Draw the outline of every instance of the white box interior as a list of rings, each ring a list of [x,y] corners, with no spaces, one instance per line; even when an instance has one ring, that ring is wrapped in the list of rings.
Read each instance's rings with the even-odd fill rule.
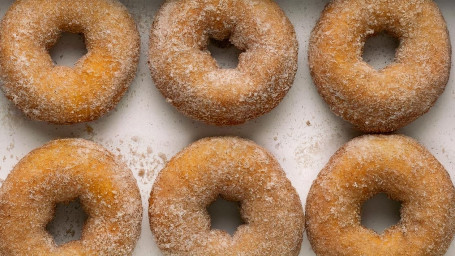
[[[186,146],[200,138],[211,136],[234,135],[250,139],[269,150],[281,164],[300,196],[303,206],[312,182],[331,156],[340,146],[361,133],[352,128],[350,124],[335,116],[317,92],[310,76],[307,59],[309,35],[327,1],[315,0],[276,0],[295,26],[300,47],[299,52],[299,67],[293,87],[278,107],[268,114],[239,126],[229,127],[214,127],[189,119],[181,114],[163,98],[152,82],[147,64],[147,53],[149,32],[154,16],[161,4],[162,0],[122,0],[136,20],[141,36],[141,58],[136,78],[116,109],[95,122],[68,126],[59,126],[29,120],[0,92],[0,178],[2,182],[16,163],[29,152],[47,142],[56,138],[79,137],[89,139],[99,143],[115,153],[121,155],[136,177],[142,196],[144,211],[141,236],[133,255],[161,255],[155,243],[149,227],[147,212],[149,194],[155,177],[169,159]],[[455,176],[455,82],[453,74],[444,92],[429,113],[397,132],[417,139],[444,165],[454,180]],[[77,41],[79,36],[65,36],[51,52],[59,65],[68,65],[83,54],[83,49]],[[371,42],[367,58],[375,65],[382,65],[393,57],[393,40],[381,37]],[[384,197],[369,203],[366,222],[374,228],[380,228],[397,218],[393,213],[371,217],[373,214],[385,208],[385,212],[395,209],[397,205],[384,204]],[[452,42],[455,42],[455,2],[451,0],[436,0],[448,24]],[[67,220],[77,219],[79,215],[69,214],[69,218],[60,218],[55,226],[65,228],[56,239],[65,239],[80,227],[76,224],[68,226]],[[300,255],[314,255],[305,235]],[[14,0],[1,0],[0,5],[0,17],[2,17]],[[221,62],[232,63],[232,56],[220,54]],[[446,255],[455,255],[455,243],[452,243]],[[221,220],[218,225],[230,227]],[[227,206],[222,204],[220,210]]]

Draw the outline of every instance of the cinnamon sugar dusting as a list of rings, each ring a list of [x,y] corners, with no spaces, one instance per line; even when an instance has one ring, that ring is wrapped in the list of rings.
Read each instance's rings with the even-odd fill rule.
[[[158,245],[165,255],[298,255],[303,237],[303,211],[299,197],[276,160],[269,153],[252,142],[238,138],[222,137],[203,139],[194,143],[175,156],[158,175],[150,196],[149,206],[150,224]],[[209,216],[205,208],[220,196],[227,200],[240,201],[242,219],[246,222],[239,227],[232,237],[224,231],[211,229]]]
[[[399,135],[366,135],[350,141],[335,153],[313,183],[307,198],[306,209],[306,223],[307,233],[313,249],[317,255],[401,255],[405,256],[424,255],[444,255],[455,234],[455,188],[446,170],[428,151],[411,138]],[[360,208],[362,203],[378,193],[385,193],[393,200],[402,202],[400,223],[386,229],[382,235],[361,226]]]
[[[448,81],[451,63],[451,47],[446,23],[436,4],[431,0],[333,0],[325,9],[311,36],[309,48],[309,62],[311,74],[319,92],[335,113],[365,132],[390,132],[403,127],[428,111],[443,91]],[[386,31],[401,40],[395,56],[395,62],[380,70],[375,69],[362,60],[362,52],[367,38],[383,31]]]
[[[298,45],[294,28],[281,9],[273,1],[263,0],[219,0],[211,1],[205,0],[197,1],[189,0],[177,1],[169,0],[163,4],[154,21],[150,37],[149,64],[154,82],[168,102],[172,103],[178,110],[195,119],[217,125],[232,125],[239,124],[268,112],[280,102],[292,85],[296,73]],[[241,51],[237,68],[231,69],[220,68],[207,49],[209,38],[220,40],[227,39]]]
[[[30,118],[54,123],[63,124],[91,121],[106,113],[116,105],[134,77],[139,57],[139,35],[134,21],[124,6],[116,0],[75,0],[71,1],[49,0],[22,0],[14,3],[3,18],[0,30],[0,76],[3,81],[2,88],[6,96]],[[62,31],[77,33],[82,32],[85,36],[88,53],[77,62],[73,68],[55,65],[47,51],[58,39]]]
[[[70,254],[99,255],[131,255],[140,234],[140,228],[142,217],[142,205],[139,190],[131,171],[104,148],[92,142],[80,139],[67,139],[53,141],[31,152],[16,165],[0,188],[0,255],[26,255],[32,252],[44,255],[63,255]],[[79,197],[85,212],[89,215],[80,240],[68,242],[63,246],[56,246],[51,236],[43,231],[46,225],[52,218],[55,204],[59,202],[67,202]]]

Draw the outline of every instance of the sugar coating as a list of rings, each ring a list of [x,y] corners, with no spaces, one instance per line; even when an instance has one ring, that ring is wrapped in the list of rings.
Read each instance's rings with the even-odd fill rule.
[[[304,218],[302,206],[299,197],[277,162],[268,152],[250,141],[231,137],[207,138],[194,143],[174,157],[159,174],[152,190],[149,203],[150,224],[158,245],[165,255],[283,255],[298,255],[303,236],[304,226]],[[242,218],[246,224],[240,226],[232,237],[223,231],[210,228],[210,217],[206,209],[219,195],[228,200],[240,202]]]
[[[451,45],[445,21],[436,4],[431,0],[333,0],[325,9],[311,35],[309,50],[309,62],[311,74],[320,94],[330,106],[333,112],[351,123],[364,132],[390,132],[403,127],[428,111],[443,91],[448,81],[451,63]],[[401,40],[393,63],[381,70],[376,70],[361,58],[366,39],[384,30]]]
[[[0,24],[0,76],[3,81],[2,88],[6,96],[30,118],[60,124],[66,124],[90,121],[96,119],[110,110],[116,105],[134,77],[139,57],[139,34],[134,21],[124,6],[116,0],[18,0],[10,8]],[[64,66],[55,66],[47,50],[56,42],[63,31],[84,34],[88,52],[72,68]]]
[[[354,139],[338,150],[313,183],[306,201],[306,226],[308,237],[313,249],[317,255],[358,256],[371,256],[375,255],[388,256],[401,255],[405,256],[428,255],[442,255],[446,252],[455,233],[455,190],[449,175],[444,168],[427,150],[412,139],[401,135],[368,135]],[[363,203],[377,193],[386,193],[391,199],[402,202],[401,219],[398,224],[390,227],[380,234],[361,226],[360,208]]]
[[[0,255],[6,256],[27,255],[116,255],[120,256],[131,255],[140,234],[142,215],[142,206],[140,194],[135,180],[131,172],[124,164],[117,162],[115,157],[104,148],[92,142],[80,139],[66,139],[53,141],[31,152],[16,165],[5,181],[0,189]],[[52,237],[45,229],[53,217],[56,204],[60,202],[68,202],[78,197],[83,208],[89,217],[84,226],[81,239],[57,246]]]
[[[297,68],[298,44],[293,26],[278,5],[269,0],[168,0],[163,4],[154,21],[150,37],[149,64],[155,84],[167,100],[183,113],[195,119],[217,125],[232,125],[239,124],[268,112],[278,105],[293,83]],[[240,54],[237,69],[221,69],[207,49],[209,37],[219,40],[228,39],[235,46],[244,52]]]

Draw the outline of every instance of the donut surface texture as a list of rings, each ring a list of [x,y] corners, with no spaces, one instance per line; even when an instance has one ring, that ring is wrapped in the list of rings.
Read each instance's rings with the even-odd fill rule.
[[[165,98],[181,112],[190,117],[213,125],[236,125],[257,117],[270,111],[279,104],[293,83],[297,68],[298,44],[293,26],[279,6],[272,1],[268,0],[168,0],[162,6],[155,19],[150,36],[149,63],[154,82]],[[221,69],[207,49],[209,38],[220,40],[228,39],[235,46],[242,51],[237,68],[231,69]]]
[[[304,218],[302,206],[298,195],[276,160],[265,150],[252,142],[237,138],[226,137],[203,139],[194,143],[174,157],[160,173],[153,187],[149,202],[150,225],[159,247],[165,255],[249,255],[298,255],[303,236],[304,226]],[[240,202],[240,211],[245,224],[238,227],[232,237],[224,231],[211,229],[210,218],[206,208],[219,196],[227,200]]]
[[[114,108],[135,76],[139,55],[139,35],[134,21],[124,6],[116,0],[18,0],[10,8],[2,20],[0,27],[0,73],[3,81],[2,88],[7,97],[30,118],[57,124],[67,124],[92,121]],[[73,68],[55,65],[48,51],[57,41],[63,31],[74,33],[83,33],[88,53],[76,62]]]
[[[433,105],[448,83],[451,64],[451,45],[445,21],[436,4],[431,0],[333,0],[325,9],[311,35],[309,50],[309,62],[311,74],[319,92],[335,114],[350,122],[359,129],[365,132],[390,132],[403,127],[428,111]],[[395,61],[383,69],[377,70],[362,60],[362,55],[365,42],[369,37],[384,31],[399,39],[400,43],[395,55]]]
[[[338,150],[318,176],[311,187],[306,204],[306,229],[309,240],[315,253],[322,256],[378,256],[421,256],[445,255],[455,232],[455,190],[450,177],[442,165],[426,149],[410,138],[398,135],[370,135],[354,139]],[[361,226],[360,206],[367,200],[378,193],[385,193],[392,199],[402,203],[400,221],[380,234]]]
[[[130,170],[124,165],[118,162],[112,154],[102,147],[92,142],[80,139],[67,139],[53,141],[31,152],[16,165],[5,181],[0,189],[0,255],[5,256],[40,255],[46,256],[79,255],[116,255],[120,256],[131,255],[141,232],[142,208],[141,199],[136,182]],[[53,217],[56,204],[62,202],[68,202],[78,198],[82,206],[88,217],[83,228],[81,239],[56,246],[53,237],[44,229]]]

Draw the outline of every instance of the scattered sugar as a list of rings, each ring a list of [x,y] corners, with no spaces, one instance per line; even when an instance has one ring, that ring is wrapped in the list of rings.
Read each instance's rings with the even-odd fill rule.
[[[94,128],[91,126],[87,124],[86,125],[86,131],[88,135],[93,137],[95,135],[94,132]]]
[[[301,144],[297,147],[294,154],[295,154],[295,158],[298,163],[304,168],[311,167],[316,163],[320,161],[322,156],[321,151],[320,138],[316,137],[312,137],[304,139],[303,139]]]
[[[138,180],[144,184],[149,184],[153,182],[158,172],[166,165],[167,161],[167,157],[164,153],[160,152],[155,154],[151,146],[145,146],[143,140],[138,136],[133,136],[127,141],[123,140],[119,140],[120,146],[115,148],[115,152],[119,160],[124,162],[130,167],[133,172],[137,174]]]
[[[6,151],[10,151],[13,150],[15,146],[14,142],[11,142],[6,149],[8,150]]]

